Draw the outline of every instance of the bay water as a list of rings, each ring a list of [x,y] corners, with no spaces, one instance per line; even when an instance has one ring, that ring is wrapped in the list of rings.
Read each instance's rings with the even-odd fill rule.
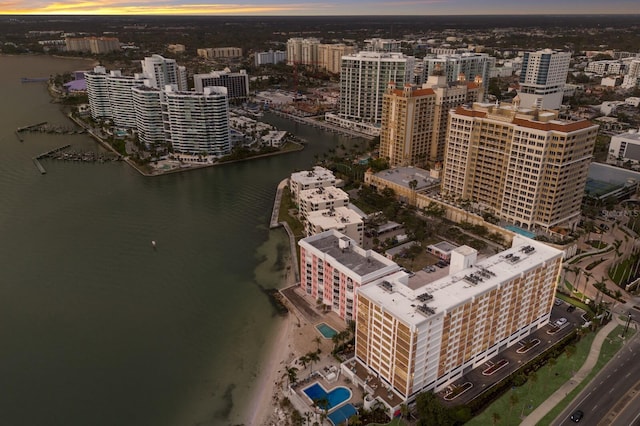
[[[24,132],[20,143],[14,129],[43,121],[68,127],[73,124],[52,101],[44,83],[20,83],[20,77],[47,77],[52,74],[93,68],[92,62],[41,56],[0,56],[0,425],[225,425],[242,424],[254,383],[270,344],[269,339],[281,322],[262,289],[281,287],[284,273],[282,256],[288,255],[288,240],[283,230],[269,231],[268,225],[277,184],[293,171],[312,167],[315,157],[341,144],[350,145],[354,141],[273,116],[267,119],[283,130],[291,131],[308,141],[304,151],[159,177],[143,177],[123,162],[99,164],[41,159],[47,173],[42,176],[32,161],[32,156],[69,143],[74,150],[99,151],[97,143],[85,135],[65,135]]]

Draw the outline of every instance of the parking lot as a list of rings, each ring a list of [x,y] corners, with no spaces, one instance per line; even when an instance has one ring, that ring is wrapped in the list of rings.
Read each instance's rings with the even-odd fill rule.
[[[553,307],[548,325],[544,326],[514,345],[500,353],[487,362],[471,371],[453,383],[452,387],[465,386],[469,388],[452,399],[445,399],[443,393],[439,394],[446,405],[453,406],[464,404],[474,399],[493,385],[499,382],[539,355],[547,350],[568,335],[574,328],[582,326],[584,322],[582,316],[585,312],[561,301]],[[570,312],[566,310],[571,307]],[[468,382],[473,386],[469,387]]]

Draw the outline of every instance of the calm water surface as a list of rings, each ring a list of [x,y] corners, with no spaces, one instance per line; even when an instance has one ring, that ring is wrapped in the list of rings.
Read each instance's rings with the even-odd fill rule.
[[[269,232],[268,225],[276,184],[294,170],[311,167],[315,156],[348,140],[275,117],[269,119],[284,130],[294,131],[310,142],[302,152],[163,177],[144,178],[123,163],[87,164],[42,160],[48,174],[41,176],[31,160],[37,154],[70,142],[76,150],[99,150],[96,143],[84,135],[71,136],[24,133],[24,142],[19,142],[14,133],[15,128],[43,121],[70,126],[70,122],[51,101],[43,83],[20,84],[20,77],[43,77],[56,73],[91,68],[91,62],[43,57],[0,57],[0,224],[0,425],[226,425],[240,423],[271,334],[279,321],[261,289],[280,286],[283,272],[278,257],[287,241],[283,231]],[[157,241],[157,251],[152,250],[151,240]]]

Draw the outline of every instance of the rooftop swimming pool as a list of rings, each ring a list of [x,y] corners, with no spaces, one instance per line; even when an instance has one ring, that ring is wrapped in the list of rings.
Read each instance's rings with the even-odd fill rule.
[[[507,225],[503,228],[511,231],[524,236],[532,239],[535,238],[536,234],[526,230],[513,225]]]
[[[312,385],[304,389],[303,392],[313,401],[320,400],[318,399],[326,398],[328,402],[326,409],[328,411],[345,402],[351,398],[351,392],[348,388],[342,387],[337,387],[328,392],[317,382]]]
[[[333,338],[337,333],[338,335],[337,331],[325,323],[321,323],[316,325],[317,330],[322,334],[324,338],[329,339]]]

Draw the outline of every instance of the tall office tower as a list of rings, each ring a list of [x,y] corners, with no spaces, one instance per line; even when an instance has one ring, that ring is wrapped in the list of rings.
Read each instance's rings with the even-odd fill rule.
[[[383,96],[389,82],[393,82],[399,87],[412,82],[415,58],[398,53],[361,52],[342,57],[342,63],[340,81],[340,101],[339,116],[343,119],[355,122],[363,122],[377,125],[381,123]]]
[[[385,52],[401,52],[401,42],[397,40],[376,38],[364,40],[365,46],[364,50],[368,51]]]
[[[320,43],[319,39],[315,38],[290,38],[287,42],[287,65],[301,64],[304,65],[316,66],[318,59],[318,46]]]
[[[249,92],[249,77],[245,70],[241,70],[238,72],[231,72],[228,68],[222,71],[213,71],[208,74],[195,74],[193,78],[195,90],[197,92],[203,92],[205,87],[209,87],[218,86],[227,88],[229,100],[246,99]]]
[[[451,108],[467,103],[475,102],[482,96],[483,88],[479,84],[466,82],[462,76],[458,82],[448,83],[445,76],[435,75],[429,77],[428,81],[419,88],[407,84],[402,90],[391,84],[384,96],[383,105],[382,122],[380,134],[380,156],[388,158],[391,166],[422,166],[429,162],[438,162],[444,159],[448,113]]]
[[[168,85],[173,85],[177,86],[178,90],[183,91],[188,89],[186,68],[183,66],[178,66],[174,59],[167,59],[159,55],[155,54],[150,57],[146,57],[141,61],[143,74],[149,79],[152,87],[163,89]]]
[[[537,52],[527,52],[524,54],[520,78],[520,89],[518,93],[520,100],[520,105],[525,108],[535,107],[539,109],[559,109],[561,105],[571,57],[571,53],[554,51],[549,49],[545,49]]]
[[[164,116],[165,137],[172,145],[175,152],[194,155],[205,155],[219,157],[230,154],[230,146],[229,109],[226,88],[222,87],[206,87],[202,93],[176,91],[172,86],[166,86],[162,102],[166,109]]]
[[[342,56],[354,53],[354,47],[343,44],[318,44],[318,67],[326,71],[336,74],[340,73]]]
[[[144,80],[142,74],[135,74],[133,77],[129,76],[123,76],[119,70],[117,71],[111,71],[107,77],[108,92],[109,100],[113,122],[115,126],[123,128],[136,128],[136,119],[133,98],[132,88],[143,84]]]
[[[448,276],[438,278],[421,271],[412,277],[402,271],[377,280],[361,287],[358,292],[356,326],[355,359],[350,362],[364,366],[344,373],[351,379],[361,385],[369,378],[368,386],[390,386],[390,392],[382,392],[380,398],[392,413],[400,404],[410,402],[422,391],[440,391],[472,369],[481,366],[494,356],[547,324],[553,305],[557,281],[562,265],[562,252],[539,242],[516,235],[510,249],[477,262],[477,251],[467,246],[459,247],[452,251]]]
[[[161,101],[163,93],[160,89],[154,88],[147,85],[142,85],[132,88],[133,101],[135,113],[136,125],[140,142],[144,144],[147,149],[151,149],[155,147],[159,147],[163,145],[165,141],[165,134],[163,120],[163,114],[161,105]]]
[[[84,73],[87,88],[87,92],[91,115],[94,120],[104,119],[108,119],[112,118],[111,105],[110,107],[106,68],[102,66],[96,66],[93,71]]]
[[[451,111],[446,143],[446,150],[441,191],[443,196],[479,203],[502,219],[526,228],[541,227],[547,229],[557,226],[574,227],[579,221],[581,212],[580,208],[598,130],[598,126],[586,120],[571,122],[558,119],[558,112],[533,109],[518,110],[516,105],[499,106],[475,103],[472,107],[460,107]]]
[[[424,57],[424,75],[422,81],[427,81],[427,77],[437,73],[441,73],[446,77],[448,82],[458,81],[461,74],[464,75],[466,80],[470,82],[477,81],[476,76],[481,76],[483,85],[486,93],[490,76],[490,71],[495,63],[495,58],[483,53],[463,53],[461,54],[430,56]]]
[[[333,229],[299,240],[300,256],[301,289],[315,300],[319,299],[337,313],[343,320],[351,320],[356,318],[356,298],[358,288],[401,269],[397,264],[372,250],[365,250],[361,248],[351,239]]]

